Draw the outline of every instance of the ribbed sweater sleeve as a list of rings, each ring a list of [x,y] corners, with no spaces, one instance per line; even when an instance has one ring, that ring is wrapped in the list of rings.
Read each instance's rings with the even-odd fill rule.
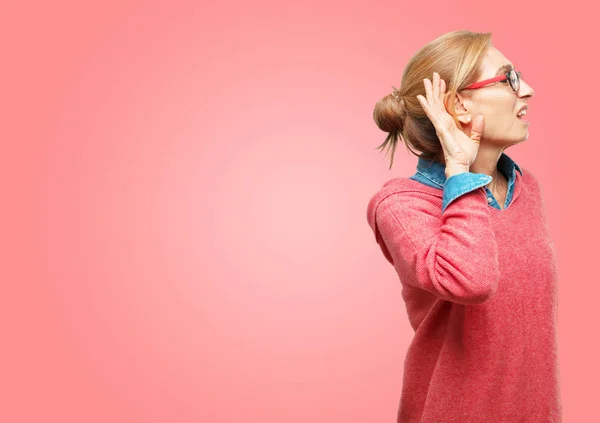
[[[404,191],[387,196],[378,206],[376,214],[377,226],[382,239],[393,261],[393,265],[403,283],[423,289],[442,299],[461,304],[482,304],[497,292],[500,275],[498,256],[498,249],[492,225],[486,193],[482,187],[455,198],[442,213],[429,194],[417,191]]]

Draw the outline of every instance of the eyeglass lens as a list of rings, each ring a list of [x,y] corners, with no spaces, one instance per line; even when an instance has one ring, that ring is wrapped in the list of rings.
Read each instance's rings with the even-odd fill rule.
[[[513,68],[509,73],[509,81],[511,86],[514,91],[519,91],[520,85],[520,79],[518,74]]]

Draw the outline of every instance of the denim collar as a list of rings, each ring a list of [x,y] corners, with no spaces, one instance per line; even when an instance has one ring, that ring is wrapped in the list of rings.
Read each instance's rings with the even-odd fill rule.
[[[425,159],[419,156],[417,168],[417,172],[434,183],[442,187],[444,186],[446,180],[445,169],[445,165],[435,161]],[[519,165],[503,152],[498,161],[497,168],[506,176],[509,181],[513,178],[513,173],[515,169],[519,171],[522,176],[523,173]]]

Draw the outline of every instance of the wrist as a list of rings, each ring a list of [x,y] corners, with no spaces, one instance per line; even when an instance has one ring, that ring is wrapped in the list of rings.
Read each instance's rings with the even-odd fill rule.
[[[469,172],[469,167],[464,166],[460,165],[449,165],[451,166],[446,166],[445,172],[446,176],[446,178],[449,178],[454,175],[462,173]]]

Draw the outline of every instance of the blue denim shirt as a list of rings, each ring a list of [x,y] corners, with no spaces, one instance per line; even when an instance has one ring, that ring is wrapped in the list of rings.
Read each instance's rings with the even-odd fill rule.
[[[480,187],[484,186],[487,194],[488,203],[497,209],[501,208],[491,191],[485,186],[491,182],[493,178],[491,176],[481,173],[466,172],[454,175],[446,179],[445,170],[445,165],[431,160],[419,158],[416,173],[409,178],[423,183],[434,188],[443,189],[442,214],[449,204],[457,198]],[[508,180],[508,189],[504,208],[508,207],[512,200],[516,175],[516,170],[523,174],[520,167],[506,154],[502,153],[497,166],[498,170],[504,174]]]

